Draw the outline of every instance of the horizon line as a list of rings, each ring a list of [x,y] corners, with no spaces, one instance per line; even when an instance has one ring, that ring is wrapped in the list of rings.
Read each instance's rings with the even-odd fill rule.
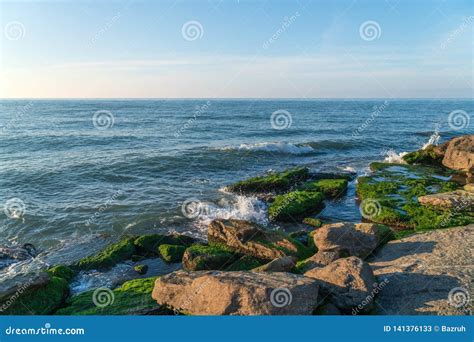
[[[348,97],[318,97],[308,98],[298,97],[294,98],[290,97],[287,98],[283,97],[258,97],[254,98],[250,97],[179,97],[109,97],[111,98],[103,97],[60,97],[56,98],[38,97],[11,97],[7,98],[0,98],[0,101],[7,100],[297,100],[301,101],[310,100],[388,100],[386,99],[395,100],[474,100],[474,97],[447,97],[443,98],[439,97],[368,97],[356,97],[352,98]]]

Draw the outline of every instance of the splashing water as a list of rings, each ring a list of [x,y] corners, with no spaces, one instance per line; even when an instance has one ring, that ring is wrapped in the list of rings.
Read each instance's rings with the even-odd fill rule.
[[[430,137],[427,143],[424,144],[422,148],[424,150],[431,145],[437,145],[439,140],[441,137],[437,128],[435,131]]]

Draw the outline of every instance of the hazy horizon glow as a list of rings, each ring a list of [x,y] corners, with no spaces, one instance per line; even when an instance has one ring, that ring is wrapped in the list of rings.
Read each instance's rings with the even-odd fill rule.
[[[2,2],[0,6],[2,34],[1,41],[0,98],[8,98],[473,98],[473,39],[474,9],[471,1],[316,1],[183,1],[126,1],[41,2]]]

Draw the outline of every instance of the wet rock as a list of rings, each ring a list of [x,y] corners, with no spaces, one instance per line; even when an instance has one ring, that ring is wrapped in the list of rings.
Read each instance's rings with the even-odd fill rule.
[[[308,215],[318,213],[324,206],[324,201],[325,197],[323,193],[314,191],[294,191],[284,194],[275,196],[274,201],[270,203],[268,210],[270,221],[292,221],[296,219],[300,219]]]
[[[314,268],[304,274],[307,277],[315,278],[320,286],[321,294],[331,296],[330,302],[334,304],[339,309],[345,312],[351,311],[354,308],[361,306],[363,311],[369,311],[372,307],[372,292],[376,283],[371,267],[359,258],[355,257],[348,257],[339,259],[322,268]]]
[[[238,182],[227,187],[227,191],[245,194],[275,193],[279,193],[290,190],[292,187],[309,178],[309,170],[306,168],[296,168],[280,172],[268,173],[267,175],[254,177],[243,181]]]
[[[201,271],[195,272],[178,271],[157,279],[151,296],[161,305],[168,305],[182,312],[193,315],[307,315],[312,314],[318,303],[318,286],[314,279],[286,273]]]
[[[246,221],[230,219],[231,220],[215,220],[210,223],[208,230],[208,239],[210,243],[220,243],[225,245],[234,251],[244,254],[250,255],[258,259],[269,261],[285,256],[292,256],[299,260],[310,256],[312,253],[311,249],[281,232],[268,230],[254,223]]]

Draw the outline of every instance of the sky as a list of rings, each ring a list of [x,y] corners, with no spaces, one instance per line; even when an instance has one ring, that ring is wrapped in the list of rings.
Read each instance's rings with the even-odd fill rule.
[[[473,52],[474,2],[470,0],[420,1],[416,0],[264,1],[225,0],[165,1],[8,1],[0,0],[0,98],[469,98],[473,98]]]

